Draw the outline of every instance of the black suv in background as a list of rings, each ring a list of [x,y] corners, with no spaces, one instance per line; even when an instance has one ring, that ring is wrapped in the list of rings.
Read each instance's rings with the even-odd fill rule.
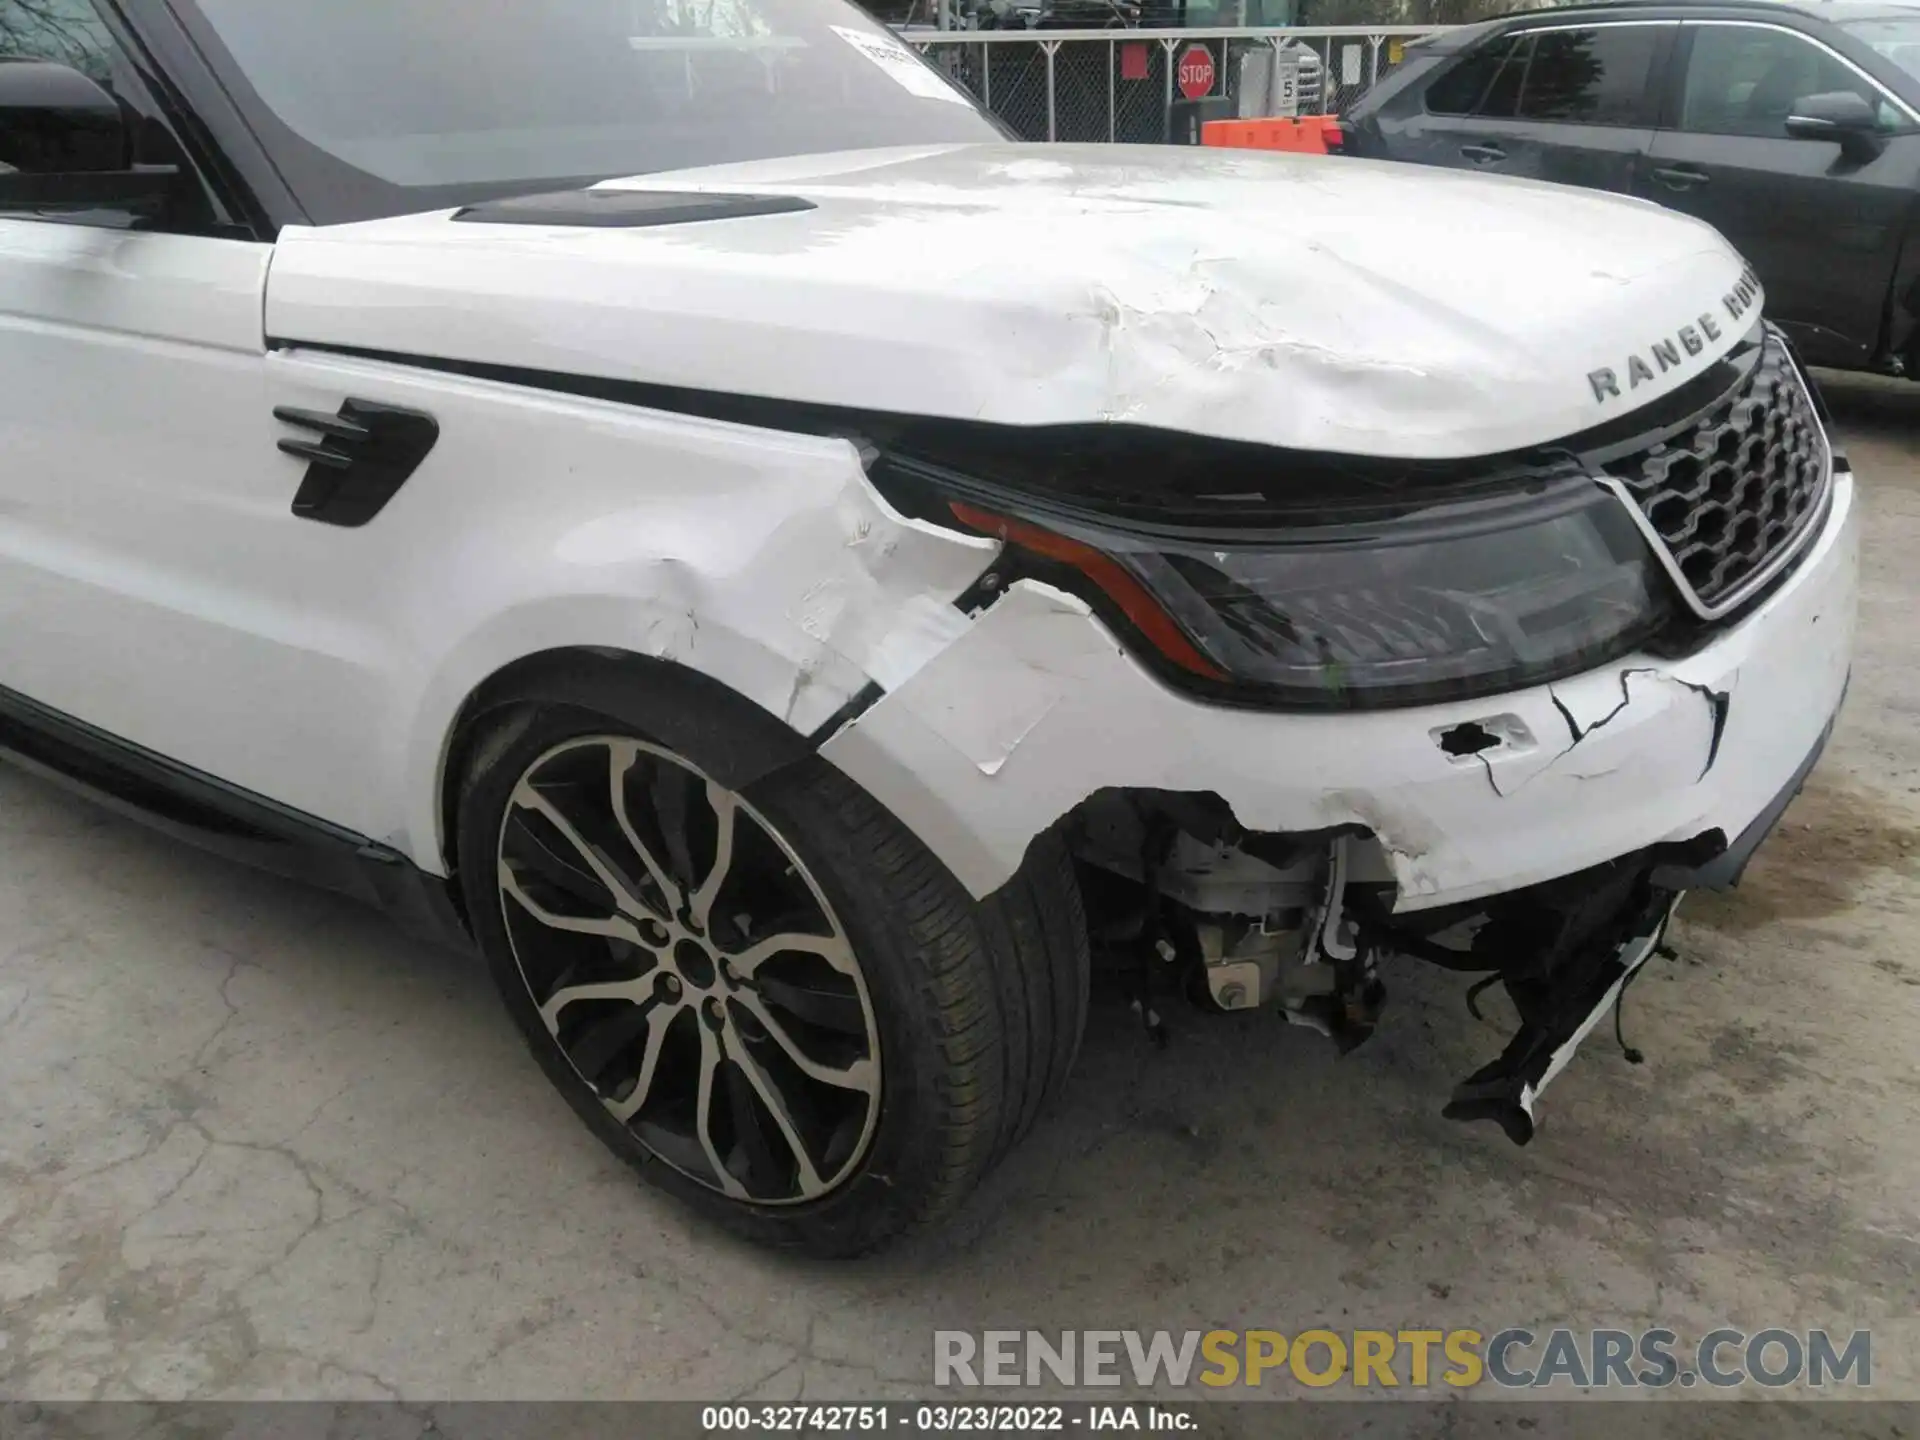
[[[1769,316],[1783,324],[1810,363],[1920,374],[1920,245],[1914,228],[1920,192],[1920,5],[1693,0],[1684,4],[1617,1],[1534,12],[1445,32],[1410,49],[1404,66],[1380,83],[1346,119],[1344,153],[1558,182],[1643,197],[1710,222],[1743,252],[1767,289]],[[1489,261],[1503,264],[1496,214],[1487,233]]]

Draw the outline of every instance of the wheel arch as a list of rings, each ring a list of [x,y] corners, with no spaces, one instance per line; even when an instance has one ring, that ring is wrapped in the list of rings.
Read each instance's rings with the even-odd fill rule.
[[[752,746],[728,746],[715,777],[737,790],[815,751],[809,740],[746,687],[666,657],[606,644],[552,646],[504,661],[472,684],[438,727],[439,739],[425,802],[430,815],[431,853],[449,877],[455,873],[459,794],[476,745],[509,711],[530,704],[598,709],[609,689],[625,693],[642,711],[657,711],[670,730],[675,706],[662,701],[682,702],[704,696],[756,717]],[[797,678],[800,667],[783,662]],[[769,662],[780,658],[759,652]]]

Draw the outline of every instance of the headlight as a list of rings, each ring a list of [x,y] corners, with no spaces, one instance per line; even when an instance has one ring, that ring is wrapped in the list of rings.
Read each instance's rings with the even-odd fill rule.
[[[1196,541],[1144,535],[973,493],[946,506],[961,524],[1008,541],[1016,568],[1068,585],[1088,599],[1141,657],[1174,683],[1227,703],[1279,708],[1356,709],[1435,702],[1503,692],[1589,670],[1633,651],[1670,620],[1668,590],[1640,532],[1614,497],[1570,466],[1564,474],[1497,497],[1398,508],[1393,515]]]

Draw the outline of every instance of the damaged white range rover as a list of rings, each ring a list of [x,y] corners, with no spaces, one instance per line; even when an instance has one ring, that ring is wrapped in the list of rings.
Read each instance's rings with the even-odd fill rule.
[[[950,1212],[1063,1083],[1084,1023],[1092,934],[1149,1015],[1179,988],[1213,1009],[1269,1008],[1350,1048],[1374,1027],[1395,968],[1431,962],[1505,983],[1519,1028],[1444,1104],[1528,1140],[1537,1096],[1651,953],[1683,891],[1732,884],[1818,757],[1847,682],[1856,572],[1854,491],[1812,391],[1741,262],[1711,230],[1640,203],[1547,187],[1325,159],[1179,150],[1017,146],[935,72],[839,0],[528,0],[474,24],[466,1],[0,0],[0,377],[0,741],[11,755],[192,839],[364,896],[481,951],[551,1080],[610,1147],[664,1187],[758,1238],[849,1254]]]

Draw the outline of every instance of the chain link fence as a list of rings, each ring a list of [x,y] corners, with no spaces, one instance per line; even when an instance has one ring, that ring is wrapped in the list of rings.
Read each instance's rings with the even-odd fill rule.
[[[906,31],[901,36],[1025,140],[1155,143],[1184,138],[1183,118],[1200,108],[1211,118],[1252,118],[1265,115],[1342,113],[1402,61],[1407,45],[1440,27],[1373,27],[1056,31]]]

